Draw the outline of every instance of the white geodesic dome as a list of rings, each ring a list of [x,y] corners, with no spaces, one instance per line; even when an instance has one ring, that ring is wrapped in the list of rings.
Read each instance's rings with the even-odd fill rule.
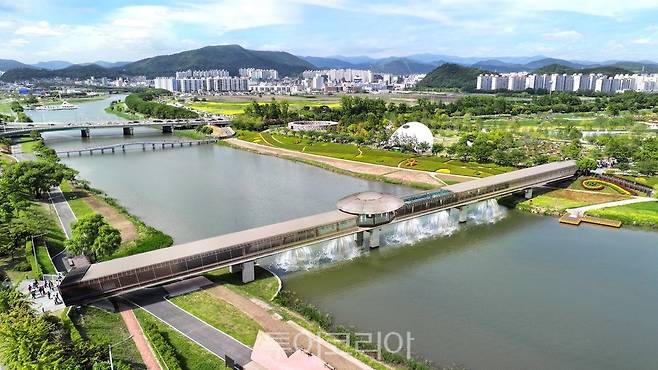
[[[433,146],[434,138],[432,132],[425,124],[418,122],[408,122],[398,128],[391,136],[389,141],[392,146],[397,146],[409,143],[412,143],[418,151],[418,145],[422,143],[427,143],[429,149]]]

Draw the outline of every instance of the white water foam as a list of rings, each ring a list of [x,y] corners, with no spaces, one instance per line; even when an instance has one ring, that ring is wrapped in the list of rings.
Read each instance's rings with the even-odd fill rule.
[[[494,198],[467,206],[462,209],[452,209],[448,211],[442,211],[398,223],[391,226],[384,226],[383,235],[383,245],[407,245],[416,243],[422,240],[444,236],[449,236],[460,230],[460,214],[467,223],[477,225],[494,223],[505,217],[507,210],[498,204]],[[324,242],[287,251],[275,256],[271,264],[273,268],[285,272],[290,272],[308,270],[332,263],[349,260],[361,255],[364,249],[357,246],[353,235],[351,235]]]

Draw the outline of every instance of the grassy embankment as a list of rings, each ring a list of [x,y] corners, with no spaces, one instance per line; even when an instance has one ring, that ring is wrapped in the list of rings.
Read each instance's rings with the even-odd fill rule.
[[[119,313],[110,313],[100,309],[92,307],[83,306],[78,308],[71,308],[69,321],[64,313],[61,318],[67,326],[72,324],[76,330],[72,332],[79,334],[81,340],[87,341],[106,348],[110,344],[116,343],[125,338],[128,338],[130,334]],[[131,340],[127,340],[112,350],[112,354],[115,361],[119,360],[130,365],[131,369],[146,369],[135,343]],[[77,335],[72,334],[72,339]]]
[[[100,190],[89,187],[83,188],[72,188],[70,183],[65,182],[62,186],[62,190],[73,211],[77,218],[96,212],[84,199],[92,196],[97,201],[105,204],[113,208],[133,223],[137,231],[138,236],[136,240],[122,243],[118,250],[110,256],[103,260],[108,260],[166,247],[173,245],[173,239],[168,235],[152,227],[147,225],[138,218],[130,213],[114,199],[108,196]]]
[[[124,102],[119,102],[121,103],[112,104],[104,109],[106,113],[113,114],[119,117],[129,120],[139,120],[145,118],[141,115],[137,114],[130,111]]]
[[[601,209],[593,210],[586,212],[587,215],[621,221],[625,225],[629,225],[649,228],[658,229],[658,202],[647,202],[643,203],[637,203]]]
[[[500,166],[493,164],[483,164],[459,161],[437,156],[419,156],[411,154],[372,148],[365,146],[359,146],[352,144],[317,142],[307,139],[266,132],[257,132],[238,130],[237,135],[239,139],[269,146],[324,156],[386,166],[448,174],[477,177],[485,177],[510,171],[514,168]]]
[[[156,346],[150,337],[147,337],[154,347],[154,351],[160,358],[160,353],[164,353],[167,350],[161,346],[168,345],[173,347],[176,360],[182,369],[187,370],[212,370],[224,368],[224,363],[221,359],[157,319],[142,309],[136,309],[134,312],[142,328],[148,325],[154,325],[157,331],[164,339],[165,343],[158,342]]]

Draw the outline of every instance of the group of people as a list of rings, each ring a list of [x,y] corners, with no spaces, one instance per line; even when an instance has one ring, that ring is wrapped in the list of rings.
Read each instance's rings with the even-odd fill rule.
[[[61,298],[57,289],[61,281],[61,276],[58,276],[56,281],[46,280],[42,277],[40,281],[36,279],[28,286],[29,293],[33,299],[44,297],[46,297],[51,300],[53,300],[55,305],[61,304],[62,302]]]

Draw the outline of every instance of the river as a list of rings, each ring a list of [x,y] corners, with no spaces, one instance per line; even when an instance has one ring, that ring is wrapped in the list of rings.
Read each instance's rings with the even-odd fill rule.
[[[403,224],[387,230],[382,248],[360,253],[348,239],[325,244],[265,261],[284,273],[284,284],[323,310],[332,313],[338,322],[357,326],[361,331],[411,333],[411,350],[441,364],[457,363],[473,369],[628,369],[655,368],[655,345],[658,341],[658,294],[658,242],[657,233],[626,229],[617,230],[591,226],[569,227],[560,225],[556,219],[511,211],[506,213],[490,202],[475,210],[468,224],[459,224],[447,213],[420,222]],[[411,189],[342,176],[307,165],[214,145],[188,148],[66,158],[62,160],[149,224],[173,236],[179,243],[332,209],[336,200],[347,194],[368,189],[407,194]],[[92,130],[92,138],[83,141],[77,132],[45,133],[46,143],[58,149],[124,140],[118,130]],[[140,129],[132,140],[162,140],[163,135],[152,129]],[[431,231],[441,235],[415,243],[411,241]],[[352,259],[336,264],[321,264],[343,257]]]
[[[109,95],[105,98],[86,102],[73,103],[79,108],[72,110],[59,110],[55,111],[37,110],[30,110],[25,112],[30,116],[34,122],[61,122],[72,123],[95,122],[120,121],[124,119],[112,114],[106,112],[103,110],[109,106],[111,101],[124,99],[126,95]]]

